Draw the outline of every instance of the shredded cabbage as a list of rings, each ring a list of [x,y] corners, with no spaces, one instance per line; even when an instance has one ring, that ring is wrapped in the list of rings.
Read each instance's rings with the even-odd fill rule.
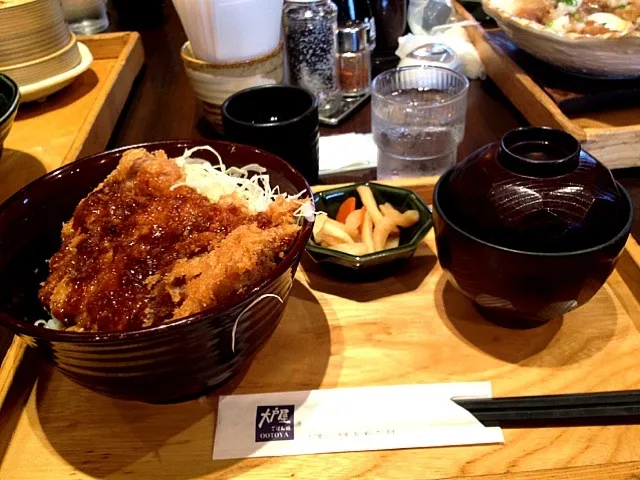
[[[60,321],[53,317],[48,320],[43,320],[43,319],[35,321],[34,324],[36,326],[40,326],[51,329],[60,330],[64,330],[64,324]]]
[[[298,199],[304,192],[292,196],[285,193],[280,193],[279,186],[271,187],[269,175],[264,172],[268,171],[260,165],[252,164],[240,168],[236,167],[226,167],[219,153],[210,146],[199,146],[190,149],[186,149],[182,156],[175,159],[176,164],[182,169],[185,175],[185,180],[172,186],[172,189],[185,185],[191,187],[214,203],[218,201],[222,196],[235,193],[247,202],[249,209],[255,212],[264,212],[279,195],[287,199]],[[296,217],[302,217],[313,220],[313,206],[309,200],[300,201],[301,206],[296,213]],[[212,152],[218,160],[218,165],[214,165],[203,159],[192,157],[193,153],[200,150],[206,150]]]

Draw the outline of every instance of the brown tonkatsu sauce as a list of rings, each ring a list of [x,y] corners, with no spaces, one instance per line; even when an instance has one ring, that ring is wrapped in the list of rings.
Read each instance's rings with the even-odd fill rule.
[[[180,259],[190,259],[211,251],[233,230],[244,224],[254,223],[263,229],[271,226],[267,215],[251,215],[241,202],[225,201],[214,203],[187,186],[171,187],[182,180],[182,172],[173,161],[160,154],[153,155],[137,150],[127,153],[114,173],[78,205],[71,220],[63,229],[63,245],[50,261],[50,275],[40,292],[41,301],[51,309],[52,315],[69,327],[92,331],[125,331],[158,324],[170,318],[181,300],[172,297],[168,290],[154,292],[163,273],[168,272]],[[173,280],[173,287],[180,287],[180,278]]]

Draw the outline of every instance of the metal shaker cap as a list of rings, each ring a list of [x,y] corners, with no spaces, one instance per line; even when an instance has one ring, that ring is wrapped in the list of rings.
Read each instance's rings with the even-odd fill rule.
[[[372,48],[371,39],[370,26],[365,23],[351,23],[340,27],[339,26],[337,36],[338,52],[343,53],[358,52]]]

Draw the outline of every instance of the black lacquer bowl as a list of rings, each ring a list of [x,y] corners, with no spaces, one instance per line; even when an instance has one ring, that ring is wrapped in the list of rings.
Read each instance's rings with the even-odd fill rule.
[[[628,237],[633,219],[633,206],[628,194],[613,178],[609,170],[586,152],[582,151],[578,142],[566,133],[545,128],[532,127],[508,132],[500,142],[481,149],[443,175],[434,190],[434,223],[439,261],[456,287],[492,318],[514,326],[535,325],[572,310],[588,301],[601,287],[611,273]]]
[[[0,206],[0,324],[22,337],[58,369],[78,384],[113,397],[155,403],[173,402],[190,398],[213,388],[227,380],[254,356],[275,330],[286,306],[296,269],[312,230],[312,224],[305,223],[292,248],[271,272],[237,301],[164,325],[130,332],[96,333],[63,332],[33,325],[36,320],[49,317],[38,301],[39,286],[48,274],[47,261],[59,248],[62,223],[71,217],[77,204],[113,170],[127,147],[88,157],[56,170],[28,185]],[[309,187],[301,175],[279,158],[251,147],[217,141],[170,141],[139,145],[149,150],[163,149],[170,157],[180,156],[186,148],[207,144],[216,149],[229,167],[257,163],[268,169],[272,185],[279,185],[282,192],[295,193],[303,191],[312,196]],[[266,297],[241,316],[237,326],[234,349],[232,349],[232,330],[238,316],[257,298],[266,293],[280,295],[283,303],[272,297]],[[215,160],[210,152],[200,151],[198,157]]]
[[[6,75],[0,74],[0,155],[1,157],[4,142],[13,124],[17,111],[20,98],[19,88],[15,82]]]

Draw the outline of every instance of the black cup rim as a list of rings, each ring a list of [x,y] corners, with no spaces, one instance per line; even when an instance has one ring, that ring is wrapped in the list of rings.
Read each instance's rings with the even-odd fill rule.
[[[223,119],[226,118],[238,125],[251,128],[263,129],[287,126],[295,123],[311,115],[318,107],[318,101],[316,96],[308,90],[301,87],[286,85],[273,84],[271,85],[264,85],[252,87],[239,91],[233,94],[224,101],[221,111]],[[228,110],[229,104],[238,99],[239,97],[259,91],[266,91],[269,90],[298,91],[306,94],[311,100],[311,106],[301,114],[293,118],[287,120],[275,122],[255,123],[248,122],[239,119],[229,114]]]
[[[291,248],[277,265],[247,291],[236,301],[225,301],[216,306],[170,322],[151,327],[121,332],[117,331],[103,332],[72,332],[37,326],[26,320],[22,320],[0,312],[0,325],[21,336],[27,336],[39,340],[55,341],[68,343],[83,344],[98,342],[102,344],[125,342],[163,335],[167,335],[204,321],[211,316],[220,317],[225,315],[234,308],[249,302],[261,291],[266,288],[295,263],[297,257],[303,253],[312,231],[313,223],[305,221]],[[9,207],[29,190],[54,177],[62,176],[71,171],[105,161],[112,156],[120,154],[130,149],[143,148],[151,151],[171,146],[187,148],[204,145],[221,144],[249,150],[254,150],[261,154],[271,157],[278,162],[278,171],[290,181],[301,185],[313,203],[313,193],[306,179],[286,162],[276,155],[257,148],[228,141],[201,139],[186,139],[149,142],[125,146],[91,155],[62,166],[31,182],[0,204],[0,213]]]
[[[433,197],[433,208],[442,219],[453,229],[465,237],[490,248],[504,252],[531,257],[545,257],[549,258],[572,257],[588,254],[605,249],[613,245],[623,238],[629,235],[634,218],[634,208],[633,203],[628,193],[620,183],[616,181],[616,185],[627,203],[629,210],[629,214],[625,226],[612,238],[606,242],[595,246],[584,249],[572,251],[554,252],[546,252],[519,250],[501,246],[479,238],[467,232],[455,224],[442,210],[439,200],[439,193],[453,172],[456,167],[455,165],[447,170],[439,179],[434,188]]]
[[[6,84],[11,87],[13,91],[11,96],[8,98],[9,102],[9,105],[7,109],[4,113],[0,113],[0,125],[3,125],[15,112],[18,106],[20,98],[20,93],[19,88],[15,81],[8,76],[4,74],[0,73],[0,81]]]
[[[526,126],[511,130],[503,135],[500,141],[501,154],[499,158],[504,167],[525,175],[537,177],[541,178],[546,177],[559,176],[570,172],[578,166],[580,156],[582,149],[580,144],[577,139],[564,131],[545,126]],[[569,144],[571,151],[567,153],[564,157],[551,160],[536,160],[528,158],[513,152],[512,147],[513,137],[525,136],[536,132],[546,136],[553,135],[560,137]]]

